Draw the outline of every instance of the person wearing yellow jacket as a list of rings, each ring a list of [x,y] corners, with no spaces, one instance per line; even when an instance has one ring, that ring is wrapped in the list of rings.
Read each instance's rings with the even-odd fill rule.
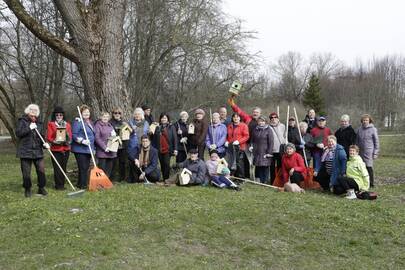
[[[335,194],[347,192],[347,199],[357,199],[355,192],[362,191],[367,191],[370,185],[369,176],[366,165],[359,154],[359,147],[355,145],[351,145],[349,148],[349,160],[347,161],[346,172],[346,177],[338,177],[338,185],[334,187],[334,192]]]

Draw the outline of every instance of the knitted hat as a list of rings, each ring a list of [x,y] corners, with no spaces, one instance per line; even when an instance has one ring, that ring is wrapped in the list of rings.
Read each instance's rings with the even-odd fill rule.
[[[316,120],[319,121],[325,121],[326,119],[326,117],[325,116],[321,116]]]
[[[200,109],[196,109],[195,111],[195,115],[199,114],[203,114],[201,115],[205,116],[205,114],[204,110]]]
[[[286,143],[285,150],[286,151],[288,147],[289,149],[289,147],[293,149],[295,152],[296,150],[296,148],[294,144],[290,143],[288,143],[287,145]]]
[[[53,109],[53,114],[59,113],[63,113],[64,114],[65,113],[63,108],[60,106],[55,106],[54,111]]]
[[[213,149],[209,151],[209,154],[210,156],[214,153],[218,154],[218,151],[215,149]]]
[[[262,116],[260,116],[256,119],[259,120],[266,121],[266,118],[265,117],[261,115]]]
[[[189,152],[191,154],[198,154],[198,150],[196,149],[190,149]]]
[[[151,109],[151,107],[147,105],[142,105],[141,109],[142,107],[142,110],[146,111],[144,110]]]

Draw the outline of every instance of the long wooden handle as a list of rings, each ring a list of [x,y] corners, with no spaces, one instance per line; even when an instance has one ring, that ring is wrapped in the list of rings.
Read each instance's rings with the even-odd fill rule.
[[[261,183],[246,179],[233,176],[230,176],[230,178],[231,178],[243,181],[254,184],[267,187],[274,188],[272,189],[282,190],[282,188],[275,186]]]
[[[81,121],[82,125],[85,135],[87,141],[89,141],[86,129],[83,118],[81,113],[80,108],[81,107],[77,106],[78,111]],[[97,166],[95,159],[90,143],[88,145],[92,159],[94,166],[94,167],[98,167]]]
[[[298,119],[296,109],[294,106],[294,112],[296,120],[296,126],[297,126],[301,142],[302,140],[303,142],[303,138],[301,133]],[[303,153],[306,167],[308,167],[308,163],[305,150],[305,142],[303,148]]]

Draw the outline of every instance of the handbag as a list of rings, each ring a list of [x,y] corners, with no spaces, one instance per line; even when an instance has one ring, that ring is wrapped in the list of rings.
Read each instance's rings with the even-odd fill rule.
[[[281,143],[281,141],[279,137],[278,133],[273,126],[270,127],[274,130],[274,134],[275,133],[280,144],[279,151],[279,153],[283,154],[285,152],[285,148],[286,144],[285,143]]]

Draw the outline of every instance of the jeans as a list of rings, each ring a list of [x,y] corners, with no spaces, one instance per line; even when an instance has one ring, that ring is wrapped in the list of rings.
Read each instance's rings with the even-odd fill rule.
[[[44,160],[43,158],[35,159],[28,159],[22,158],[20,159],[21,163],[21,169],[23,177],[23,186],[26,190],[31,189],[32,185],[31,176],[31,169],[33,163],[34,165],[36,170],[38,181],[38,188],[42,188],[45,187],[46,183],[45,171],[44,164]]]
[[[278,170],[281,170],[281,154],[279,153],[273,153],[273,156],[270,167],[270,182],[272,185],[276,177],[276,166]]]
[[[169,178],[170,176],[170,155],[169,153],[163,154],[159,153],[158,155],[161,169],[163,180],[165,180]]]
[[[321,164],[322,151],[316,151],[314,152],[313,153],[314,170],[314,171],[319,173],[319,172],[321,168],[321,166],[322,162]]]
[[[373,167],[366,167],[367,170],[369,175],[370,187],[374,187],[374,178]]]
[[[54,175],[55,189],[63,189],[64,187],[65,181],[65,177],[54,160],[53,158],[52,160]],[[60,152],[52,151],[53,154],[64,172],[66,172],[67,165],[69,157],[70,152],[68,151],[64,152]]]
[[[255,176],[257,176],[259,178],[261,183],[267,183],[269,180],[270,171],[269,166],[256,166],[255,169]]]
[[[337,195],[343,194],[344,193],[348,191],[346,190],[353,189],[356,191],[360,191],[359,190],[358,184],[355,181],[354,179],[347,177],[338,177],[337,179],[338,185],[335,185],[333,188],[333,193]]]
[[[130,170],[131,172],[130,177],[128,182],[132,183],[143,182],[145,181],[139,179],[139,177],[141,174],[141,170],[136,166],[135,166],[134,162],[130,162]],[[146,178],[149,182],[157,182],[160,180],[159,177],[158,171],[155,170],[148,174],[145,174]],[[143,172],[145,169],[144,167]]]
[[[83,189],[87,188],[87,184],[89,176],[89,171],[91,156],[90,154],[80,153],[74,153],[77,163],[79,172],[78,175],[77,187]]]

